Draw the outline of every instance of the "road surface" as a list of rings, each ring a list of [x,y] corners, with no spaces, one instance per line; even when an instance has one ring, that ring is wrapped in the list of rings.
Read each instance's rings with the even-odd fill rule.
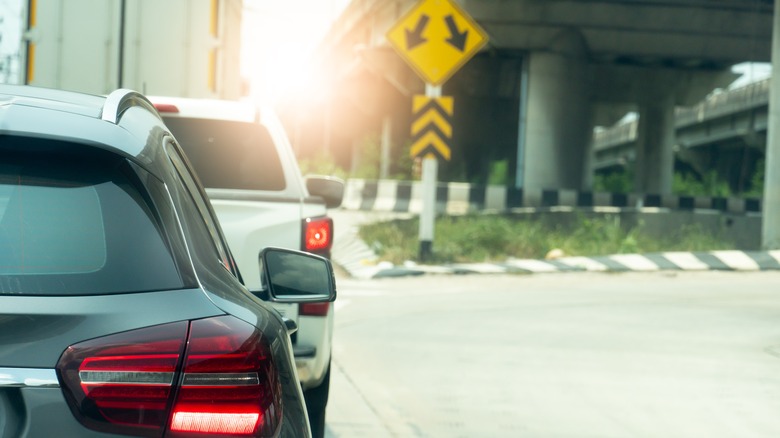
[[[369,437],[685,437],[780,437],[780,272],[687,272],[612,274],[582,273],[527,275],[449,275],[370,280],[340,279],[336,313],[331,398],[327,415],[328,438]]]

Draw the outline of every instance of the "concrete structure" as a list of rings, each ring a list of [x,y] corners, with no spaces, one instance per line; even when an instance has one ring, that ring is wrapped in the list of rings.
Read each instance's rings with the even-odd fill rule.
[[[23,63],[21,84],[98,94],[106,94],[118,88],[130,88],[146,94],[186,97],[236,99],[243,95],[240,67],[242,0],[168,0],[163,2],[152,0],[97,1],[92,0],[25,0],[26,23],[22,38]]]
[[[780,164],[780,137],[777,128],[780,123],[780,81],[774,81],[770,89],[769,120],[769,128],[766,152],[766,172],[764,182],[764,199],[765,206],[762,227],[762,248],[767,249],[780,249],[780,172],[778,168]],[[772,56],[773,71],[780,71],[780,0],[774,0],[775,7],[773,19]]]
[[[729,182],[732,189],[738,192],[745,190],[749,178],[756,170],[756,166],[764,154],[767,136],[770,80],[766,79],[737,89],[714,93],[696,105],[677,109],[674,114],[674,138],[670,140],[674,145],[674,154],[676,159],[685,163],[702,174],[711,170],[716,171],[721,178]],[[641,161],[638,138],[642,119],[617,124],[594,134],[594,169],[603,171]]]
[[[629,110],[641,112],[641,171],[637,173],[638,190],[665,194],[670,191],[674,135],[674,106],[695,104],[715,88],[725,86],[733,79],[729,67],[742,61],[769,61],[772,23],[772,0],[648,0],[639,2],[626,0],[461,0],[460,4],[490,35],[490,45],[443,86],[443,94],[455,96],[456,108],[452,167],[442,166],[442,180],[457,175],[476,181],[486,177],[492,162],[510,161],[510,176],[515,187],[559,189],[586,189],[590,186],[591,127],[611,125]],[[330,132],[331,144],[352,144],[368,131],[378,132],[382,120],[388,116],[394,119],[394,156],[403,155],[412,95],[423,91],[424,85],[386,43],[384,34],[416,1],[353,0],[320,49],[333,81]],[[321,136],[311,140],[321,144]]]

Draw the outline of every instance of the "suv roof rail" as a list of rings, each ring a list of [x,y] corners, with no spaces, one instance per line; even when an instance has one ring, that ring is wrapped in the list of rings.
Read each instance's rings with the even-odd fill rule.
[[[108,95],[102,110],[101,119],[112,123],[117,124],[120,118],[125,111],[131,107],[136,106],[140,106],[148,110],[158,118],[160,117],[153,104],[143,95],[135,91],[127,89],[117,89]]]

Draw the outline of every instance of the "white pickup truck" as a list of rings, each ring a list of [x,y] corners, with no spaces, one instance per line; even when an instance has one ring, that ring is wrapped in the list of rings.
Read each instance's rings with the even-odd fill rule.
[[[152,101],[191,162],[207,192],[248,289],[256,292],[262,288],[258,262],[259,252],[267,246],[297,249],[329,257],[333,236],[333,221],[327,215],[327,208],[340,206],[343,197],[344,181],[328,177],[302,177],[290,144],[282,126],[271,111],[244,102],[160,97],[151,97]],[[326,407],[328,398],[334,310],[330,304],[272,304],[287,318],[297,322],[298,330],[292,335],[296,365],[306,400],[313,437],[324,437]]]

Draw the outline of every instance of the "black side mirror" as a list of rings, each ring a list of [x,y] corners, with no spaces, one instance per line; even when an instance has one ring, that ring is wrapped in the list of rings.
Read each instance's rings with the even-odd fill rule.
[[[261,279],[267,299],[274,302],[291,303],[332,302],[336,299],[336,285],[331,262],[326,258],[300,251],[272,247],[262,250],[259,258]]]
[[[345,188],[344,181],[338,178],[329,176],[312,175],[305,178],[307,190],[311,196],[318,196],[324,199],[327,208],[335,208],[340,206],[343,199]]]

